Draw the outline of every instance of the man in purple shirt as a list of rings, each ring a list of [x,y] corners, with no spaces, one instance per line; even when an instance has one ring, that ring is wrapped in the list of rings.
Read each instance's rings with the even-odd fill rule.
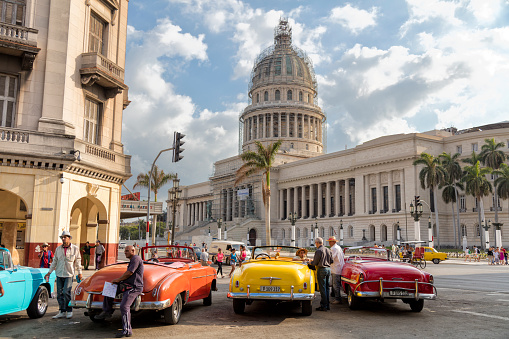
[[[121,283],[125,286],[125,290],[121,291],[117,291],[117,293],[122,292],[123,294],[122,300],[119,307],[122,315],[122,331],[116,334],[116,338],[127,337],[131,337],[132,333],[130,307],[135,300],[137,296],[141,294],[143,290],[143,278],[144,268],[142,259],[137,255],[135,255],[135,248],[132,246],[126,246],[125,251],[125,255],[130,261],[126,271],[122,276],[111,281],[111,283],[117,284]],[[113,298],[104,297],[103,304],[103,312],[100,314],[95,316],[95,319],[102,320],[111,318],[111,314],[113,313]]]

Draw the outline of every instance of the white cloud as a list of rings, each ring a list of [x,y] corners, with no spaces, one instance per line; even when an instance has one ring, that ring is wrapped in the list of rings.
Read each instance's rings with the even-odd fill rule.
[[[462,5],[462,1],[453,1],[431,0],[421,1],[423,0],[406,0],[409,13],[409,19],[401,26],[400,31],[401,36],[405,36],[410,28],[415,25],[418,25],[433,20],[437,20],[449,26],[460,26],[463,22],[456,17],[456,12]]]
[[[498,13],[499,15],[502,5],[502,0],[471,0],[467,7],[472,13],[480,24],[484,25],[488,25],[498,18]]]
[[[354,7],[347,3],[344,7],[336,7],[332,9],[329,16],[329,20],[342,26],[350,30],[352,33],[357,34],[361,31],[367,28],[372,26],[376,26],[376,21],[378,9],[374,7],[369,11],[364,10],[360,9]]]

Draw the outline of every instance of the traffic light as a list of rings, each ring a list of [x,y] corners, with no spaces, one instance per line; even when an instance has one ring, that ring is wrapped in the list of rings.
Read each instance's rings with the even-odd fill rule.
[[[415,196],[415,202],[416,208],[420,203],[420,196]]]
[[[183,134],[178,132],[174,132],[174,139],[173,148],[174,146],[173,153],[173,157],[172,162],[177,162],[183,159],[183,155],[179,155],[185,150],[181,147],[184,143],[185,142],[181,140],[186,136]]]

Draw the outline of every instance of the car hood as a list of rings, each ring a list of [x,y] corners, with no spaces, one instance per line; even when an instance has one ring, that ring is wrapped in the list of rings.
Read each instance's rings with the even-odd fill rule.
[[[376,280],[380,278],[386,279],[397,278],[402,278],[405,280],[413,280],[417,279],[421,281],[428,273],[420,270],[410,264],[398,262],[384,261],[364,261],[353,265],[359,265],[364,272],[366,280]]]
[[[309,268],[305,265],[293,262],[277,261],[264,261],[258,261],[253,261],[242,264],[240,269],[240,273],[237,277],[242,284],[269,285],[269,280],[264,278],[271,278],[269,277],[277,278],[278,284],[284,285],[288,284],[290,285],[299,283],[303,283],[305,279],[309,279]]]
[[[121,263],[107,266],[100,270],[95,272],[93,275],[83,281],[80,285],[88,292],[102,292],[105,281],[111,282],[113,279],[118,278],[127,270],[128,263]],[[143,292],[148,292],[154,289],[161,280],[170,274],[173,274],[177,272],[175,268],[166,267],[163,265],[144,263],[144,285]]]

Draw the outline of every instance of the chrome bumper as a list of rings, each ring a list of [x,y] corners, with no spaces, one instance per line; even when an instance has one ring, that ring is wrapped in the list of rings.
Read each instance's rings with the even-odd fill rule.
[[[314,294],[296,293],[292,295],[287,293],[238,293],[228,292],[227,296],[228,298],[239,299],[265,300],[279,300],[290,301],[295,300],[299,301],[304,300],[311,300],[315,298]]]
[[[389,294],[389,292],[383,292],[382,298],[386,299],[420,299],[435,300],[437,296],[436,294],[427,294],[419,293],[417,298],[416,298],[415,293],[409,293],[409,295],[405,296],[394,296]],[[357,297],[374,298],[379,298],[381,297],[379,292],[374,292],[356,291],[355,294]]]
[[[420,299],[435,300],[437,296],[437,291],[435,286],[431,283],[423,282],[419,282],[417,279],[413,281],[402,281],[386,280],[387,283],[409,284],[413,285],[413,288],[390,288],[384,287],[384,281],[381,277],[379,280],[364,281],[357,285],[353,293],[357,297],[389,299],[413,299],[418,300]],[[358,291],[359,287],[368,283],[379,283],[378,291]],[[427,293],[419,293],[419,285],[427,285],[432,286],[434,293],[431,294]],[[408,295],[403,296],[401,295],[390,295],[390,290],[403,290],[408,291]],[[342,279],[343,281],[347,281],[346,279]]]
[[[131,309],[135,311],[142,310],[161,310],[171,306],[171,300],[169,299],[163,301],[159,301],[141,302],[141,296],[138,296],[135,301],[131,307]],[[103,303],[102,301],[92,301],[93,295],[90,293],[86,301],[82,300],[71,300],[68,306],[75,308],[98,309],[102,309]],[[120,302],[113,302],[113,309],[118,309],[120,305]]]

